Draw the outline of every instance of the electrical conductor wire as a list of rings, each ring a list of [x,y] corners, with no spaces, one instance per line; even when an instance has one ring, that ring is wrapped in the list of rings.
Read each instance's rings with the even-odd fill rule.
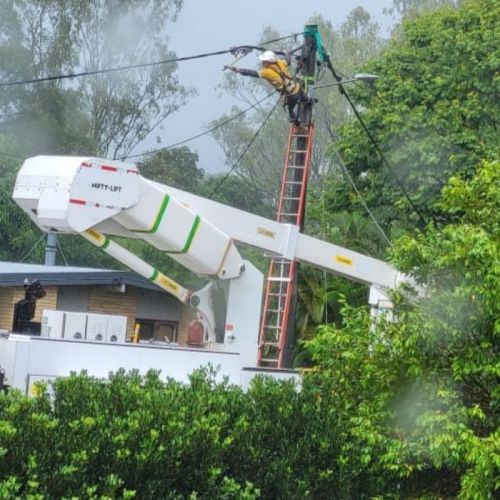
[[[375,139],[368,128],[350,97],[341,82],[341,79],[333,67],[329,55],[325,53],[327,66],[338,83],[340,93],[344,95],[364,131],[384,164],[392,174],[403,194],[423,224],[427,226],[427,222],[420,211],[411,198],[399,177],[386,158]]]
[[[236,168],[240,164],[244,157],[247,152],[254,142],[269,119],[274,112],[277,107],[280,100],[278,99],[269,113],[261,124],[236,161],[231,167],[229,171],[221,180],[217,185],[212,191],[208,197],[208,198],[212,198],[214,194],[218,191],[227,179]]]
[[[234,120],[238,118],[259,105],[273,95],[275,94],[272,92],[250,106],[241,111],[225,120],[202,132],[190,137],[163,147],[145,152],[124,156],[119,159],[121,160],[130,159],[157,153],[163,151],[168,150],[173,148],[184,144],[208,134],[224,126]]]
[[[335,154],[337,160],[349,182],[354,190],[358,196],[362,205],[370,218],[377,228],[385,241],[387,242],[389,246],[394,246],[390,240],[383,229],[378,222],[373,213],[366,203],[361,193],[358,189],[344,162],[337,149],[334,146],[333,150]],[[334,140],[333,134],[330,126],[326,122],[327,129],[331,138],[333,142]]]
[[[0,87],[5,87],[32,84],[51,81],[97,75],[101,74],[105,74],[133,69],[136,69],[192,60],[230,53],[233,49],[228,49],[212,52],[199,54],[191,56],[179,57],[151,62],[133,64],[111,68],[107,68],[98,70],[91,70],[74,73],[63,74],[37,78],[13,81],[9,82],[0,82]],[[293,34],[267,41],[259,45],[265,45],[300,35],[300,33]]]

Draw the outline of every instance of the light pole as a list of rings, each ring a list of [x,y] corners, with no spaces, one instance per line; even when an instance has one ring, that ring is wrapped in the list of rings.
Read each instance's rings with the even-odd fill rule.
[[[356,74],[352,77],[344,80],[338,81],[328,84],[317,86],[316,85],[315,89],[319,89],[334,86],[341,85],[352,82],[361,81],[368,83],[371,83],[380,78],[376,75],[365,73]]]

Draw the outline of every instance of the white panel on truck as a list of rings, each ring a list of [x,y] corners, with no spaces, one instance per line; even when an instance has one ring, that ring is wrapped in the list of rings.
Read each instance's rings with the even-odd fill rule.
[[[122,343],[126,341],[127,317],[123,316],[116,316],[108,315],[107,327],[106,342],[115,342]]]
[[[87,317],[86,340],[90,341],[101,342],[106,342],[106,334],[108,323],[108,316],[99,314],[88,314]]]
[[[65,312],[65,317],[64,338],[70,340],[83,340],[85,337],[87,318],[87,313]]]
[[[41,336],[49,338],[63,338],[65,318],[65,311],[49,310],[44,309],[42,313]]]

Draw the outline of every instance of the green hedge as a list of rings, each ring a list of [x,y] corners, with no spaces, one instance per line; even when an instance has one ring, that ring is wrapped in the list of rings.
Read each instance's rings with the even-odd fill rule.
[[[299,392],[292,383],[257,378],[248,392],[224,382],[215,384],[212,371],[204,370],[192,375],[190,384],[184,385],[174,381],[162,382],[154,371],[142,377],[135,373],[118,372],[105,382],[82,374],[55,381],[52,391],[43,391],[36,397],[27,398],[15,390],[0,396],[0,498],[199,498],[328,498],[339,489],[334,472],[338,453],[335,410],[330,407],[325,389],[307,380]]]

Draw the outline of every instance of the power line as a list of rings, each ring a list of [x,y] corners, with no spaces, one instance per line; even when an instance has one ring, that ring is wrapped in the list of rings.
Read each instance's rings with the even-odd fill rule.
[[[141,153],[126,156],[119,158],[122,160],[139,157],[152,154],[171,149],[201,137],[210,133],[226,125],[232,121],[238,118],[259,105],[273,95],[274,95],[274,91],[252,105],[225,120],[206,130],[188,138],[169,145],[167,146]]]
[[[229,50],[224,50],[190,56],[170,59],[168,59],[152,62],[134,64],[117,67],[98,70],[93,70],[81,72],[56,75],[45,77],[7,82],[0,83],[0,87],[5,87],[30,84],[66,79],[118,72],[132,69],[136,69],[172,63],[203,58],[217,55],[221,55],[229,53]]]
[[[337,160],[349,182],[359,198],[361,203],[368,215],[372,220],[375,225],[381,234],[383,238],[388,244],[390,246],[394,246],[390,240],[383,229],[378,222],[373,213],[368,206],[365,201],[361,193],[358,189],[345,164],[340,154],[335,147],[334,150]],[[332,131],[330,125],[326,121],[325,117],[325,122],[332,141],[335,139]]]
[[[231,53],[234,49],[223,50],[189,56],[181,57],[150,62],[133,64],[111,68],[107,68],[98,70],[92,70],[75,73],[62,74],[30,79],[20,80],[9,82],[0,82],[0,87],[6,87],[39,83],[43,82],[97,75],[142,68],[155,66],[204,58]],[[294,37],[302,33],[294,33],[289,35],[264,42],[260,45],[266,45],[289,38]]]
[[[212,191],[208,197],[211,199],[215,193],[219,190],[224,183],[231,174],[241,162],[247,152],[254,142],[269,119],[274,112],[279,102],[279,98],[275,104],[253,136],[236,161],[231,167],[229,171],[221,180],[217,185]]]
[[[272,92],[250,106],[225,120],[202,132],[190,137],[164,147],[159,148],[141,153],[120,157],[119,160],[123,160],[140,157],[171,149],[206,135],[224,126],[260,105],[263,102],[276,93]],[[0,151],[0,155],[3,155],[18,159],[24,159],[19,156],[6,153]]]
[[[366,125],[346,90],[342,84],[342,80],[333,67],[329,56],[325,51],[325,59],[328,68],[331,72],[333,76],[338,83],[340,93],[344,95],[355,115],[372,144],[385,166],[386,166],[393,176],[405,197],[423,224],[427,226],[427,222],[420,211],[411,198],[404,185],[390,164],[381,150],[377,142]]]
[[[202,132],[190,137],[164,147],[159,148],[141,153],[120,157],[119,160],[123,160],[140,157],[171,149],[206,135],[224,126],[260,105],[263,102],[276,93],[272,92],[250,106],[225,120]],[[18,159],[24,159],[19,156],[3,152],[0,151],[0,155],[2,155]]]

